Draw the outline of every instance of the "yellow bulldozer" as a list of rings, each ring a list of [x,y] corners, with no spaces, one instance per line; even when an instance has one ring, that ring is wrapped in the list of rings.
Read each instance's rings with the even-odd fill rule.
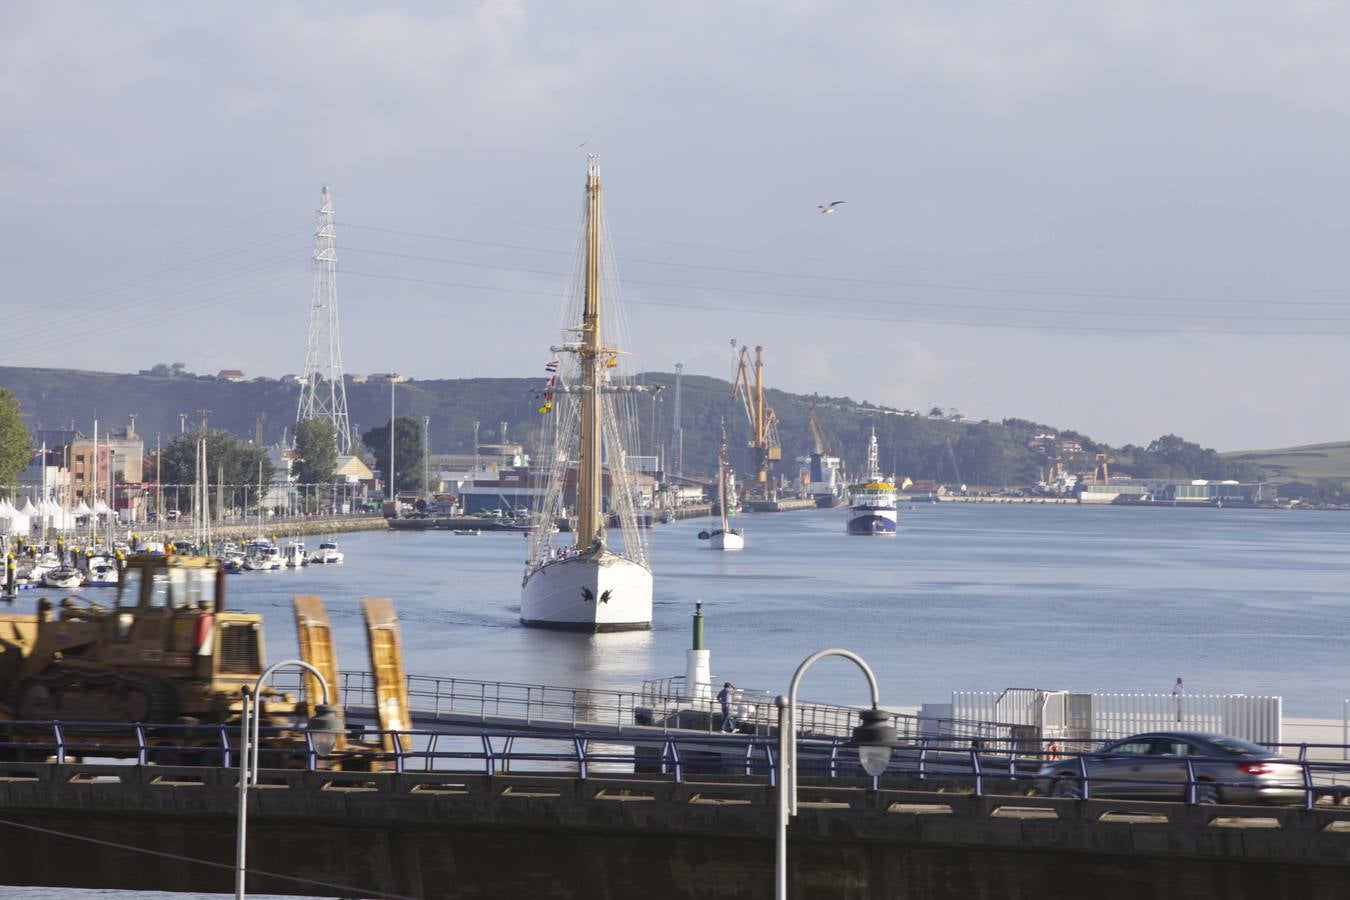
[[[220,726],[240,723],[243,688],[252,688],[266,667],[261,614],[226,609],[224,573],[217,558],[145,555],[128,558],[120,579],[115,604],[109,607],[81,597],[67,597],[56,603],[41,598],[36,613],[0,612],[0,719],[13,723],[4,730],[10,750],[30,730],[17,724],[60,721],[67,732],[98,731],[101,743],[131,730],[111,728],[117,724],[212,727],[163,729],[152,737],[173,752],[151,756],[155,761],[184,764],[215,758],[192,748],[220,747]],[[397,621],[390,600],[364,599],[380,728],[395,730],[408,729],[407,697]],[[311,675],[301,698],[264,686],[257,703],[261,721],[273,749],[304,748],[303,733],[298,729],[321,699],[321,690]],[[340,708],[338,668],[326,612],[318,596],[296,596],[294,603],[302,659],[321,670],[330,687],[330,704]],[[393,747],[341,740],[336,763],[348,768],[377,768],[379,751]]]

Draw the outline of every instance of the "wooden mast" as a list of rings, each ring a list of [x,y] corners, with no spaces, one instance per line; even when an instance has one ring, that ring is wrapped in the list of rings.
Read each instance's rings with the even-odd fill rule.
[[[602,494],[600,362],[600,302],[601,261],[600,257],[601,195],[598,166],[593,156],[588,166],[587,191],[587,222],[586,277],[580,358],[582,387],[580,418],[581,429],[578,467],[576,549],[585,551],[596,539],[603,539]]]
[[[723,419],[721,430],[721,445],[719,455],[719,501],[722,529],[725,532],[729,530],[729,522],[727,505],[728,501],[726,472],[727,466],[727,441],[725,423]]]

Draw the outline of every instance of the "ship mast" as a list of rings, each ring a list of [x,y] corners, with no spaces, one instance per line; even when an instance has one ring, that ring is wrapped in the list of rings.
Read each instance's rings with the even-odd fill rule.
[[[586,273],[581,347],[579,353],[582,385],[580,416],[581,429],[578,467],[576,548],[582,551],[595,541],[603,539],[602,498],[600,359],[601,205],[601,191],[598,164],[593,156],[588,166],[587,189],[587,218]]]
[[[721,516],[722,528],[724,532],[729,531],[727,484],[727,440],[725,423],[723,419],[721,431],[721,444],[719,454],[719,504]]]
[[[881,480],[881,475],[879,467],[878,448],[874,425],[871,430],[871,435],[868,453],[868,476],[869,480],[875,482]]]

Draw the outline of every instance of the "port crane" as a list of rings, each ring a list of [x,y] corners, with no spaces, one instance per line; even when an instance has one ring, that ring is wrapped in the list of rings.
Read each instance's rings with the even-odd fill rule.
[[[752,467],[755,471],[755,479],[746,486],[746,494],[749,499],[772,500],[776,497],[775,485],[770,475],[771,463],[782,459],[776,414],[764,403],[762,346],[756,346],[753,363],[754,379],[751,385],[751,363],[748,346],[740,346],[737,353],[737,340],[731,339],[731,344],[735,360],[735,370],[733,378],[733,398],[740,398],[744,406],[752,436],[748,444],[752,455]]]
[[[809,411],[808,422],[814,445],[814,453],[822,456],[831,455],[831,448],[817,417],[816,407],[812,406]]]

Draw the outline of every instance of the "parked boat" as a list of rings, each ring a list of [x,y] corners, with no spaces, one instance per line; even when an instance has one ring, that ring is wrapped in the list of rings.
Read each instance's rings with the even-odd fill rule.
[[[852,535],[895,535],[897,522],[896,489],[894,483],[884,480],[879,467],[876,435],[873,427],[869,445],[866,481],[850,486],[850,502],[847,532]]]
[[[37,551],[31,560],[24,564],[19,565],[16,571],[16,582],[20,584],[42,584],[45,575],[50,571],[60,566],[61,562],[56,554],[48,550]]]
[[[455,535],[469,535],[476,536],[480,534],[480,529],[474,528],[461,528],[452,530]]]
[[[283,554],[286,567],[291,568],[299,568],[308,565],[310,560],[304,543],[295,539],[293,539],[287,543]]]
[[[699,537],[708,540],[709,549],[730,551],[743,549],[745,545],[743,531],[731,527],[729,521],[729,510],[731,505],[728,501],[728,462],[726,428],[723,420],[719,458],[719,485],[718,504],[720,512],[720,527],[710,532],[700,532]]]
[[[274,571],[282,569],[286,566],[280,550],[275,544],[265,540],[254,540],[247,545],[243,565],[244,569],[250,571]]]
[[[326,540],[321,542],[318,549],[310,557],[311,562],[318,564],[340,564],[344,562],[344,554],[340,551],[336,542],[331,540]]]
[[[41,579],[42,585],[49,588],[58,589],[70,589],[80,587],[84,581],[84,575],[80,570],[71,565],[64,563],[45,572]]]
[[[605,468],[602,460],[626,460],[636,433],[636,399],[650,387],[637,384],[624,374],[620,361],[623,354],[611,341],[622,337],[612,257],[602,242],[605,233],[598,162],[593,155],[588,161],[583,249],[563,320],[569,323],[560,344],[552,349],[562,357],[547,364],[550,377],[539,412],[545,413],[550,482],[535,511],[534,521],[553,522],[563,513],[564,486],[575,483],[576,505],[571,545],[553,546],[553,529],[533,529],[522,584],[520,621],[528,626],[591,632],[650,629],[651,625],[652,585],[647,531],[639,527],[637,495],[633,471],[621,462]],[[604,492],[608,475],[608,507],[618,518],[617,528],[607,533]],[[575,482],[570,476],[575,464]]]
[[[120,579],[120,565],[114,557],[99,554],[88,557],[85,584],[90,587],[116,587]]]

